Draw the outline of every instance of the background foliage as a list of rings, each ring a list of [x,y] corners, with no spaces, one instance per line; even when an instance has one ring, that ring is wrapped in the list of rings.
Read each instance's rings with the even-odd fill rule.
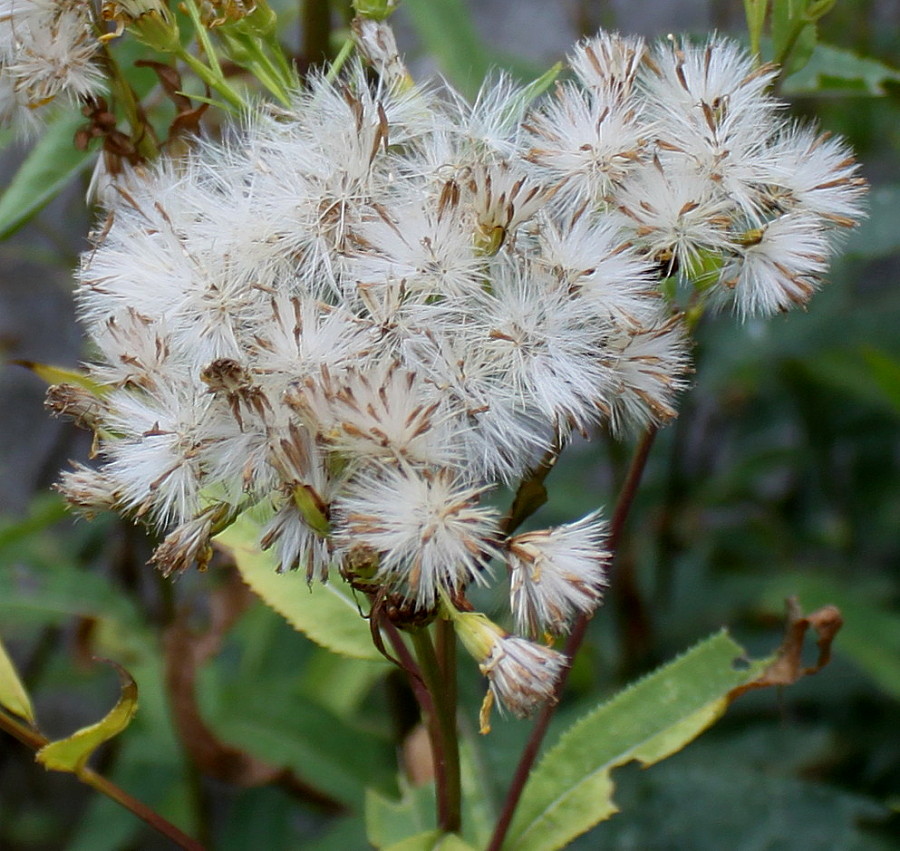
[[[797,108],[850,139],[873,186],[869,218],[849,239],[846,253],[807,312],[765,322],[710,316],[700,329],[694,383],[677,420],[657,441],[606,605],[597,615],[556,724],[562,728],[625,683],[727,624],[754,656],[766,655],[779,641],[784,597],[795,593],[807,610],[829,602],[841,607],[846,621],[829,668],[779,695],[769,691],[743,696],[718,725],[679,755],[644,772],[631,765],[616,775],[621,812],[572,847],[629,849],[879,849],[900,844],[900,575],[900,441],[900,287],[897,279],[900,242],[900,77],[886,66],[900,53],[900,37],[889,2],[839,3],[823,21],[809,64],[783,87]],[[403,807],[411,819],[430,808],[393,776],[394,744],[406,731],[408,698],[399,682],[372,659],[334,660],[216,570],[166,583],[144,566],[150,547],[141,532],[111,517],[73,525],[47,487],[64,459],[87,451],[68,427],[44,420],[38,379],[10,364],[0,378],[4,426],[0,537],[0,633],[18,663],[48,735],[62,736],[103,716],[119,695],[115,673],[90,657],[112,657],[128,669],[141,686],[140,712],[125,733],[103,749],[94,764],[115,781],[215,848],[366,848],[361,812],[380,806]],[[69,119],[41,144],[49,148],[0,195],[0,231],[7,233],[38,213],[2,250],[0,344],[5,358],[77,363],[77,334],[68,318],[67,275],[89,225],[80,208],[84,157],[66,153],[74,124]],[[398,25],[421,69],[437,69],[465,90],[494,64],[534,77],[576,33],[606,26],[676,29],[742,28],[740,3],[716,3],[715,21],[689,4],[684,22],[664,17],[680,4],[519,3],[407,0]],[[0,743],[0,848],[110,849],[163,847],[132,815],[60,774],[44,772],[27,749],[4,737]],[[575,448],[548,481],[551,497],[534,524],[564,522],[612,499],[628,447],[597,440]],[[507,718],[475,744],[481,684],[467,675],[470,758],[487,761],[495,778],[507,779],[529,725]],[[533,35],[550,15],[558,27],[537,45]],[[22,154],[7,137],[8,169]],[[486,788],[481,796],[487,804],[503,790]],[[50,206],[40,210],[61,185],[69,186]],[[187,753],[175,728],[196,744]]]

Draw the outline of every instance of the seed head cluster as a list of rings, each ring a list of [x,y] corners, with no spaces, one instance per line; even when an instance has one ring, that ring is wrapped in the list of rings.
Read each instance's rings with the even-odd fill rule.
[[[846,146],[785,118],[767,91],[774,75],[722,38],[698,46],[670,41],[649,49],[640,40],[602,34],[574,49],[568,79],[542,100],[502,76],[487,83],[472,104],[451,91],[413,86],[395,55],[377,83],[357,64],[333,80],[321,75],[295,94],[291,108],[259,107],[220,141],[200,143],[190,155],[120,181],[108,198],[105,219],[79,269],[78,305],[96,354],[89,374],[104,390],[57,389],[54,405],[95,429],[99,464],[65,473],[60,490],[85,512],[111,508],[167,531],[154,560],[167,575],[208,559],[210,537],[250,505],[270,517],[261,537],[284,571],[299,568],[311,580],[368,582],[424,611],[490,577],[491,560],[507,562],[516,624],[533,637],[565,631],[573,618],[598,606],[605,581],[604,523],[595,513],[573,524],[507,538],[485,494],[499,484],[515,485],[541,456],[575,432],[632,430],[671,419],[688,367],[685,331],[659,283],[666,278],[749,316],[805,303],[825,270],[835,231],[856,221],[862,188]],[[542,672],[562,664],[555,654],[514,644],[486,648],[481,661],[497,697],[520,715],[550,694]]]
[[[61,95],[76,99],[103,91],[104,75],[95,60],[100,44],[94,29],[90,4],[76,0],[0,0],[0,124],[12,123],[21,131],[26,132],[39,124],[41,109]]]

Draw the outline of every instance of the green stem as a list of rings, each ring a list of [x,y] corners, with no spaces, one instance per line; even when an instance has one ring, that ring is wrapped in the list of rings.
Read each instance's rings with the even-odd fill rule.
[[[241,97],[227,82],[221,69],[215,49],[203,24],[195,0],[184,0],[184,6],[193,24],[197,41],[209,64],[208,66],[192,54],[183,46],[177,51],[177,55],[190,66],[203,82],[220,93],[225,98],[229,105],[239,112],[243,111],[246,105]]]
[[[243,112],[246,103],[241,97],[225,80],[223,76],[215,74],[213,70],[204,64],[187,50],[183,48],[177,52],[178,57],[187,64],[201,80],[224,97],[227,104],[237,113]],[[202,101],[203,98],[196,98]]]
[[[74,773],[76,777],[84,783],[129,810],[155,830],[165,836],[179,847],[191,851],[204,851],[204,846],[184,833],[154,810],[90,768],[86,767]],[[30,748],[37,751],[49,743],[48,739],[35,730],[0,711],[0,729],[4,730]]]
[[[412,637],[420,669],[427,688],[431,695],[434,712],[433,722],[436,728],[434,755],[436,774],[438,820],[440,829],[447,833],[459,832],[461,824],[461,779],[459,757],[459,744],[456,721],[456,686],[455,676],[445,676],[443,665],[452,664],[455,672],[455,635],[452,643],[447,636],[447,630],[452,633],[452,625],[446,625],[437,633],[443,659],[439,659],[427,629],[415,630]]]
[[[343,66],[352,53],[355,46],[355,41],[352,37],[348,37],[343,43],[334,61],[331,65],[326,75],[326,81],[332,82],[336,79]]]
[[[184,6],[193,24],[197,40],[209,63],[212,70],[220,79],[224,79],[217,55],[204,25],[201,19],[195,0],[184,0]]]
[[[290,104],[289,92],[297,87],[297,81],[278,44],[273,48],[274,57],[267,52],[256,36],[248,34],[221,34],[227,53],[239,64],[246,68],[286,107]]]

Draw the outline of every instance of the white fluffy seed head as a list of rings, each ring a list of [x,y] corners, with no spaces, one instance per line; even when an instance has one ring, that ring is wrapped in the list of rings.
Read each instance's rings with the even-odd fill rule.
[[[521,630],[558,633],[599,603],[604,581],[603,525],[596,517],[501,541],[496,512],[481,499],[497,483],[516,486],[527,470],[574,431],[640,429],[670,420],[689,368],[685,332],[667,297],[676,282],[745,315],[774,312],[805,301],[824,276],[834,231],[858,220],[862,184],[844,144],[782,120],[766,89],[772,78],[732,42],[717,37],[702,46],[676,41],[649,51],[640,40],[602,34],[577,46],[570,62],[575,77],[541,100],[502,76],[486,83],[475,100],[411,85],[386,35],[372,32],[368,48],[386,71],[379,82],[355,62],[335,78],[317,74],[286,108],[258,107],[219,140],[200,142],[186,156],[109,183],[103,193],[106,217],[79,271],[78,307],[95,350],[91,376],[104,387],[98,405],[57,400],[98,434],[99,470],[68,473],[60,487],[84,511],[114,508],[169,532],[156,558],[166,572],[206,558],[211,504],[233,513],[252,503],[271,510],[262,538],[283,568],[325,580],[332,564],[366,593],[389,595],[423,611],[489,577],[490,559],[506,556],[513,574],[512,607]],[[479,660],[491,681],[491,694],[518,715],[548,699],[563,659],[548,649],[496,632]],[[16,47],[0,40],[0,104],[23,95],[10,81]],[[0,8],[24,8],[21,0],[0,0]],[[34,8],[69,8],[43,0]]]
[[[594,513],[577,522],[553,528],[521,534],[509,539],[506,545],[510,579],[510,604],[518,631],[537,639],[547,633],[556,635],[567,631],[573,617],[579,614],[590,614],[599,605],[606,583],[606,571],[610,554],[604,547],[607,525]]]
[[[455,470],[447,469],[419,473],[404,466],[385,468],[373,468],[358,474],[334,505],[337,551],[344,554],[363,546],[378,557],[377,579],[391,590],[402,594],[421,608],[427,609],[435,604],[441,591],[456,592],[472,581],[485,581],[485,569],[496,548],[496,511],[477,504],[484,489],[467,484]]]

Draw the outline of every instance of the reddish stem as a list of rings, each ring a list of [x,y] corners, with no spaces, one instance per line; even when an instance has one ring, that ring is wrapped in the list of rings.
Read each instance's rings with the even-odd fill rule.
[[[77,771],[73,772],[78,779],[120,804],[161,834],[165,836],[180,848],[190,851],[204,851],[204,846],[171,823],[154,810],[90,768],[85,767]],[[0,728],[16,738],[24,744],[36,751],[48,744],[49,740],[38,732],[0,711]]]
[[[540,713],[521,756],[509,788],[493,835],[486,851],[500,851],[504,842],[523,791],[567,681],[572,663],[585,637],[590,616],[584,614],[577,621],[568,638],[564,651],[570,663],[561,673],[556,683],[553,700],[547,702]],[[607,546],[614,559],[658,429],[651,426],[644,434],[635,450],[630,466],[618,498],[611,523]]]

